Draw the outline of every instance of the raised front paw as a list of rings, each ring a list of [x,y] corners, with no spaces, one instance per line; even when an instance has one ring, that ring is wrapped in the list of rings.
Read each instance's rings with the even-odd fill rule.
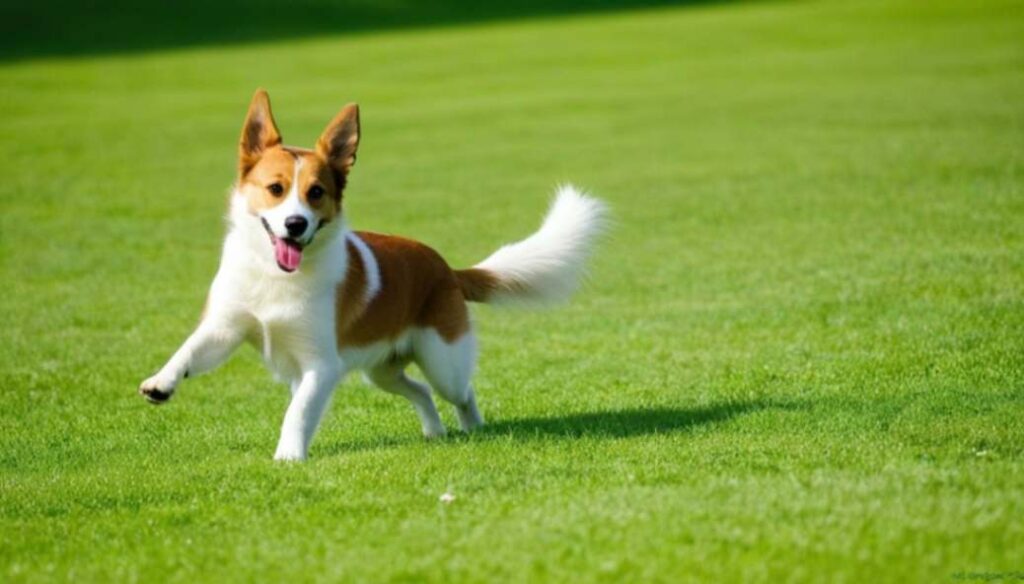
[[[161,404],[170,399],[174,392],[175,387],[173,382],[169,382],[158,375],[145,380],[139,387],[139,393],[145,397],[151,404]]]

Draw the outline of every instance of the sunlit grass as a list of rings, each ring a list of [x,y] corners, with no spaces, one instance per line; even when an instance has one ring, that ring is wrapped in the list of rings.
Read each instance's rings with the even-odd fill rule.
[[[0,133],[4,146],[0,192],[0,358],[0,578],[4,580],[181,581],[739,581],[946,581],[959,572],[1024,570],[1024,191],[1024,17],[1015,3],[908,2],[730,4],[132,55],[27,61],[0,66]],[[610,201],[617,226],[598,254],[590,285],[568,308],[542,313],[475,310],[483,351],[476,383],[487,430],[425,444],[410,406],[352,378],[339,390],[307,464],[281,466],[270,461],[287,398],[248,348],[218,372],[188,382],[168,406],[153,409],[134,393],[194,326],[216,264],[237,136],[249,97],[258,85],[269,89],[286,142],[308,146],[344,102],[360,101],[365,137],[345,205],[355,227],[399,233],[426,241],[461,268],[536,227],[555,184],[569,179]]]

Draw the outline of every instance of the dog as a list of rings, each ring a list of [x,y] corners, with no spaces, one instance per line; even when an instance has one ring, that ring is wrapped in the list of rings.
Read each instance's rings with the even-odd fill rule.
[[[606,223],[607,205],[568,186],[561,187],[539,231],[521,241],[505,246],[471,269],[453,270],[438,253],[426,245],[402,237],[349,230],[343,212],[344,190],[355,160],[361,135],[358,105],[349,103],[331,120],[312,150],[285,146],[273,117],[268,93],[256,91],[247,112],[239,142],[238,177],[229,197],[228,227],[218,271],[212,282],[200,324],[158,373],[142,382],[138,391],[154,405],[167,402],[183,379],[211,370],[227,359],[244,341],[255,345],[276,377],[290,386],[291,394],[274,457],[278,460],[304,460],[335,386],[351,371],[361,370],[374,386],[409,399],[418,415],[424,436],[431,438],[446,434],[429,387],[406,376],[407,365],[415,362],[438,395],[454,405],[463,432],[484,424],[471,383],[478,348],[466,303],[544,305],[566,300],[577,287],[592,247]]]

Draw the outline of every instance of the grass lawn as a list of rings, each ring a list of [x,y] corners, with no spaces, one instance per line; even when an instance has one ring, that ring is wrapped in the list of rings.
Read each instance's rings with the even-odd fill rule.
[[[8,59],[0,63],[0,282],[0,581],[608,581],[966,581],[1024,573],[1024,7],[1018,2],[837,1],[706,5],[555,15],[247,42]],[[344,102],[359,101],[365,134],[345,205],[353,226],[421,238],[462,268],[536,227],[556,183],[570,179],[609,201],[618,225],[600,249],[588,288],[567,308],[537,313],[475,309],[483,354],[475,384],[488,429],[427,444],[409,405],[352,377],[339,389],[306,465],[281,465],[271,460],[288,395],[247,347],[219,371],[185,383],[170,404],[155,409],[136,394],[136,385],[161,365],[194,326],[218,258],[227,189],[234,177],[235,145],[249,97],[258,85],[269,89],[286,143],[309,146]]]

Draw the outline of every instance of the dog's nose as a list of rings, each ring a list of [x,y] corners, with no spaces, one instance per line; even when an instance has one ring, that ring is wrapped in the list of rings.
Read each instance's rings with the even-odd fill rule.
[[[305,232],[309,222],[303,217],[299,215],[293,215],[286,218],[284,224],[290,237],[297,237],[301,235]]]

